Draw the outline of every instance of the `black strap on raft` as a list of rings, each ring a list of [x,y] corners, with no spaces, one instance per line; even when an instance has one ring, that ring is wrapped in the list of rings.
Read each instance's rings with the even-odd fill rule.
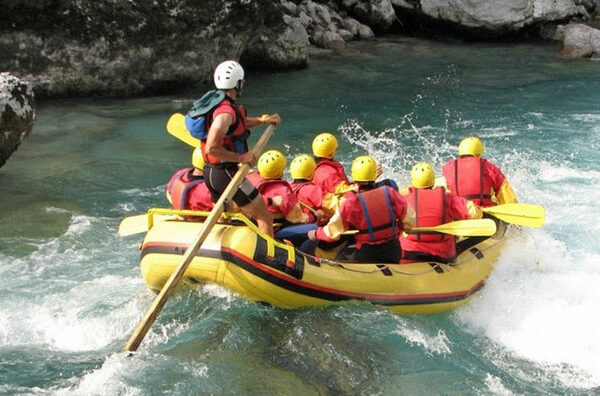
[[[403,258],[407,260],[411,260],[425,262],[429,262],[450,263],[455,260],[456,256],[448,258],[444,258],[434,255],[424,253],[420,252],[410,251],[403,251]]]

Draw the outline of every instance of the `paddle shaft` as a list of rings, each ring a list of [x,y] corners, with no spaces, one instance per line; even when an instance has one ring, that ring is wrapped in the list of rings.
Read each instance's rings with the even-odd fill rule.
[[[488,236],[493,235],[496,231],[496,226],[493,220],[489,219],[477,219],[473,220],[460,220],[431,227],[419,227],[413,228],[406,233],[429,232],[435,232],[461,236]],[[341,234],[345,235],[349,235],[358,233],[358,230],[349,230]]]
[[[246,176],[251,169],[251,165],[243,164],[239,169],[212,209],[195,239],[187,249],[179,265],[169,278],[124,347],[122,351],[136,351],[169,297],[183,276],[197,252],[224,210],[225,202],[231,199]],[[252,150],[256,157],[260,154],[274,131],[275,126],[270,125],[262,135]]]
[[[316,210],[311,207],[307,204],[299,200],[298,199],[298,203],[303,207],[310,211],[312,214],[316,215]]]

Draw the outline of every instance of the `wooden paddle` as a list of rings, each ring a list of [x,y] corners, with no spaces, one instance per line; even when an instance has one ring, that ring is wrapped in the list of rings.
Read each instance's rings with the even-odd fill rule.
[[[483,212],[487,213],[507,223],[521,226],[539,228],[545,223],[545,209],[540,205],[517,203],[512,203],[510,204],[506,204],[484,208],[481,208]]]
[[[475,219],[471,220],[460,220],[432,227],[419,227],[413,228],[407,233],[426,232],[436,232],[453,235],[462,236],[490,236],[496,233],[496,223],[491,219]],[[358,230],[352,230],[342,233],[345,235],[358,233]]]
[[[299,200],[297,202],[303,207],[305,208],[313,214],[314,214],[315,216],[317,211],[307,204]]]
[[[166,128],[169,133],[173,136],[184,142],[189,145],[196,148],[201,146],[200,140],[192,136],[185,126],[185,116],[180,113],[175,113],[168,120]]]
[[[122,351],[136,351],[170,295],[173,291],[206,238],[224,210],[225,202],[231,199],[246,176],[251,169],[251,165],[243,164],[232,179],[216,203],[206,219],[196,237],[187,249],[179,265],[167,281],[124,347]],[[269,125],[252,150],[256,157],[259,156],[275,129],[275,126]]]

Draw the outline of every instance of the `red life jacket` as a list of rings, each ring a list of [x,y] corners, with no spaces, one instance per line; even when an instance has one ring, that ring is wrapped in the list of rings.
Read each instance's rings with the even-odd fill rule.
[[[452,193],[471,201],[480,206],[488,206],[495,205],[491,198],[492,186],[490,178],[485,176],[485,171],[484,160],[478,157],[472,156],[465,156],[449,162],[444,167],[444,174],[446,178],[447,184]]]
[[[334,168],[337,175],[339,179],[349,184],[350,184],[347,177],[343,166],[339,163],[335,161],[328,159],[319,159],[316,166],[315,171],[315,175],[317,175],[319,167],[324,165],[328,165]],[[325,191],[326,189],[318,182],[314,184],[318,184],[325,192],[334,192],[332,191]],[[313,182],[315,182],[315,177],[313,174]]]
[[[206,116],[207,126],[208,131],[213,121],[213,115],[216,110],[222,106],[228,106],[232,107],[235,113],[235,120],[230,126],[225,136],[221,142],[222,147],[230,151],[240,154],[247,152],[248,150],[247,140],[250,134],[250,132],[246,125],[247,112],[244,106],[239,106],[230,98],[226,96],[224,100],[218,105],[213,108]],[[206,140],[201,140],[201,148],[203,156],[206,162],[213,164],[225,163],[227,161],[223,161],[218,158],[208,154],[205,151]]]
[[[248,180],[251,182],[263,197],[268,208],[269,212],[284,216],[280,208],[272,205],[267,204],[268,198],[263,193],[267,188],[268,186],[277,185],[281,185],[288,191],[288,195],[292,195],[293,191],[291,187],[288,182],[280,179],[264,179],[259,173],[255,171],[247,175]],[[284,200],[284,205],[287,197],[282,197]]]
[[[259,173],[258,171],[254,171],[248,174],[247,174],[246,178],[250,181],[253,186],[257,188],[259,184],[265,180]]]
[[[317,190],[323,192],[320,188],[312,182],[304,180],[291,183],[290,186],[293,192],[296,196],[299,202],[301,202],[316,211],[321,208],[315,204],[307,195],[311,194],[311,192],[315,193]],[[315,214],[310,210],[303,206],[301,210],[309,216],[309,222],[316,222],[317,220]],[[301,191],[303,187],[308,187],[313,186],[314,190],[309,190],[304,194],[307,194],[303,196]],[[322,202],[323,197],[321,196],[313,198],[318,202]]]
[[[204,183],[204,177],[192,176],[193,168],[186,168],[179,170],[167,187],[167,190],[170,194],[173,208],[178,210],[189,209],[188,198],[189,191],[195,186],[201,183]],[[192,179],[191,181],[184,181],[183,178],[187,175],[187,180]]]
[[[416,217],[415,227],[429,227],[441,225],[447,222],[446,215],[446,204],[445,199],[446,193],[443,187],[437,187],[432,189],[423,189],[411,188],[410,193],[405,196],[410,206],[414,209]],[[444,241],[448,237],[444,234],[422,232],[407,234],[406,238],[413,241],[432,242]]]
[[[358,227],[359,232],[355,236],[357,242],[372,244],[383,243],[398,237],[399,232],[397,224],[396,217],[388,191],[388,187],[384,186],[367,191],[357,193],[357,197],[362,209],[364,215],[363,219]]]
[[[302,182],[295,182],[291,184],[290,185],[290,186],[295,194],[298,194],[298,191],[304,186],[312,182],[308,181],[304,181]]]

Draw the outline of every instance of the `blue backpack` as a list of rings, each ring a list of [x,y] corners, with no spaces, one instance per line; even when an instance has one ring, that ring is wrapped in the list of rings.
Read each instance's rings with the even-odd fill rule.
[[[225,99],[225,93],[220,90],[210,90],[194,103],[192,107],[185,116],[185,126],[192,136],[201,140],[202,141],[206,141],[208,132],[207,117],[212,110]]]

